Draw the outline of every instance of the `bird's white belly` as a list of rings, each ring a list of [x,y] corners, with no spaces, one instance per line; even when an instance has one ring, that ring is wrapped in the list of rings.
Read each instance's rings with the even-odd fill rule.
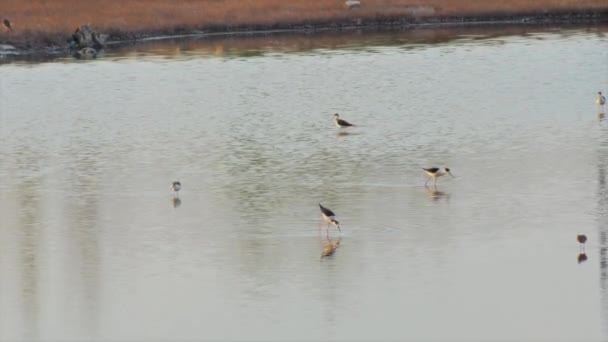
[[[327,216],[323,214],[322,215],[323,220],[329,223],[331,223],[334,219],[335,221],[335,216]]]
[[[438,171],[434,173],[426,172],[429,177],[436,177],[434,178],[440,177],[446,174],[446,172],[442,171]]]

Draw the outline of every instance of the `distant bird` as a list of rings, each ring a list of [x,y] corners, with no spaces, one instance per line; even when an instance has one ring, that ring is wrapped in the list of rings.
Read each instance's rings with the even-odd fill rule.
[[[341,230],[338,222],[334,213],[330,209],[323,207],[319,202],[319,206],[322,214],[322,218],[326,223],[327,221],[327,234],[329,234],[328,229],[329,231],[329,226],[332,225],[336,226],[341,233]],[[321,221],[319,225],[320,229],[320,225],[322,221]]]
[[[578,235],[577,236],[577,240],[580,244],[584,244],[586,243],[587,239],[586,235],[580,234]]]
[[[348,122],[339,118],[339,114],[335,112],[334,116],[334,120],[337,127],[342,128],[354,126]]]
[[[13,30],[11,22],[7,19],[5,19],[7,18],[3,19],[2,24],[3,28],[8,31],[12,31]]]
[[[328,243],[324,246],[321,254],[321,258],[333,255],[340,244],[340,240],[334,241],[333,241],[328,238]]]
[[[437,179],[442,176],[448,174],[453,177],[454,177],[451,173],[449,168],[439,168],[433,167],[435,168],[422,168],[429,177],[425,183],[425,188],[427,185],[429,180],[433,178],[434,178],[434,186],[438,185],[437,184]]]
[[[177,197],[179,197],[179,192],[181,189],[181,183],[178,181],[174,181],[171,186],[170,191],[174,192]]]
[[[601,91],[600,93],[599,91],[595,101],[598,106],[602,106],[605,105],[606,101],[606,97],[602,95]]]

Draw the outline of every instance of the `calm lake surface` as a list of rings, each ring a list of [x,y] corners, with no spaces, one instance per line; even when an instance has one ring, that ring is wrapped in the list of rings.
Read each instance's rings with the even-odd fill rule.
[[[436,340],[608,340],[608,121],[599,120],[594,98],[598,90],[608,93],[608,27],[453,29],[379,33],[356,32],[154,42],[107,51],[95,61],[57,59],[47,64],[4,60],[0,72],[0,340]],[[318,232],[319,202],[337,212],[343,233],[330,229],[330,239],[341,244],[333,256],[319,259],[327,238]],[[441,178],[436,192],[425,188],[422,167],[449,166],[456,178]],[[357,126],[340,135],[332,120],[335,111]],[[578,263],[577,233],[587,234],[586,262]],[[168,189],[173,180],[182,181],[181,203],[175,203]]]

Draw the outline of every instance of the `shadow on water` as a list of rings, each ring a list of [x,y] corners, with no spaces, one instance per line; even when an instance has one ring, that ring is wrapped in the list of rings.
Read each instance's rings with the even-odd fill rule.
[[[348,136],[359,135],[362,133],[353,132],[343,131],[339,131],[337,134],[338,137],[343,137]]]
[[[439,191],[437,187],[430,188],[432,187],[424,186],[427,191],[429,196],[433,201],[437,201],[443,198],[449,201],[450,195],[449,193],[441,191]]]

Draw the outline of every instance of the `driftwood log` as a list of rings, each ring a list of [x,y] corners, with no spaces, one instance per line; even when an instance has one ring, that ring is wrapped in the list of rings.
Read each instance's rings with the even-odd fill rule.
[[[94,48],[99,49],[103,48],[108,37],[108,34],[101,34],[91,29],[90,25],[86,24],[76,29],[69,41],[71,47],[80,49],[87,48]]]

